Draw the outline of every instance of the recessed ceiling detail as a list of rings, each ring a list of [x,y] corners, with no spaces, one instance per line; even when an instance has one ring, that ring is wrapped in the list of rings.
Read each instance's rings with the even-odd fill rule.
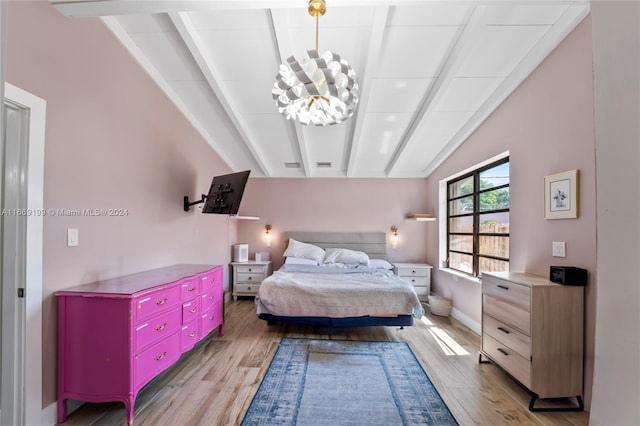
[[[589,0],[484,0],[437,1],[423,0],[336,0],[329,2],[327,11],[320,21],[322,49],[341,53],[358,75],[359,99],[357,110],[349,120],[327,127],[303,126],[287,119],[275,108],[271,92],[276,70],[292,53],[304,52],[314,45],[315,23],[300,0],[239,0],[183,1],[51,0],[57,9],[66,16],[100,16],[107,26],[233,171],[250,169],[253,177],[426,177],[455,150],[589,13]]]

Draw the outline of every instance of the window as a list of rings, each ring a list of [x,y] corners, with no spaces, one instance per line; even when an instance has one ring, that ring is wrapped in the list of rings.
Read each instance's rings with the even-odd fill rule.
[[[447,181],[447,256],[449,268],[478,277],[483,272],[509,271],[509,213],[510,203],[509,180],[509,161],[508,157]]]

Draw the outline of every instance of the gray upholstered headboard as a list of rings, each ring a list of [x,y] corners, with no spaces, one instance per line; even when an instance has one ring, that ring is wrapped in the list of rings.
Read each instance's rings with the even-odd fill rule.
[[[286,247],[290,238],[303,242],[316,245],[323,248],[344,248],[362,251],[368,254],[369,258],[380,259],[386,259],[386,234],[383,232],[367,232],[363,233],[341,232],[303,232],[291,231],[284,233],[284,242]]]

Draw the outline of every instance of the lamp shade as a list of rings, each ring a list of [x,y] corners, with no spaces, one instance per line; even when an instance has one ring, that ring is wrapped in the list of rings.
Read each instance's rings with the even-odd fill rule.
[[[288,119],[298,119],[300,123],[306,125],[310,124],[324,126],[342,122],[352,116],[356,108],[359,97],[359,89],[355,72],[348,63],[337,54],[327,51],[320,55],[317,50],[309,50],[299,58],[292,56],[287,59],[287,63],[281,65],[272,91],[272,95],[280,112]]]

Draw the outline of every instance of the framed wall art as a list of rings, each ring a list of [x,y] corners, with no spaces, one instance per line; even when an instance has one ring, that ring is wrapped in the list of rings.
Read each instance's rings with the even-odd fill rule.
[[[579,213],[579,199],[578,195],[579,185],[579,170],[575,169],[564,172],[551,175],[545,176],[544,180],[545,188],[545,219],[562,219],[577,218]]]

